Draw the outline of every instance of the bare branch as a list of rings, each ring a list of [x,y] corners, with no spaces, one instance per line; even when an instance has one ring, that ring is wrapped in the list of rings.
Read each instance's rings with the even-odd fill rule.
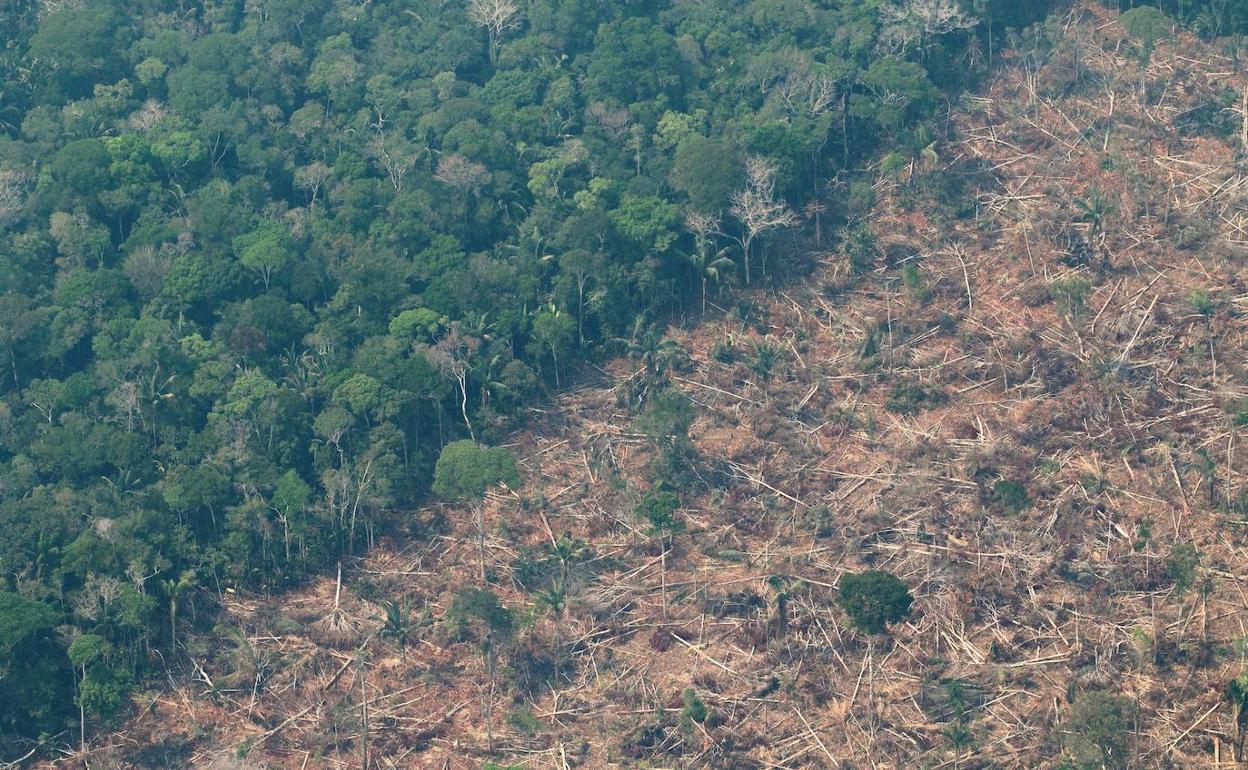
[[[490,46],[490,59],[492,64],[497,63],[498,51],[503,33],[517,26],[520,20],[520,8],[514,0],[469,0],[468,15],[473,22],[486,28]]]
[[[972,27],[979,21],[963,13],[956,0],[906,0],[898,4],[882,8],[882,13],[887,22],[883,38],[890,41],[898,48],[905,48],[916,42],[922,47],[926,46],[928,40],[933,37]]]
[[[9,224],[19,216],[24,206],[27,188],[27,177],[20,172],[8,169],[0,169],[0,225]]]
[[[750,280],[750,247],[755,238],[766,231],[788,227],[797,223],[797,216],[784,201],[776,197],[775,190],[776,165],[768,159],[758,156],[749,156],[746,161],[746,187],[732,194],[730,212],[741,224],[744,232],[739,239],[742,246],[747,284]]]
[[[483,164],[472,161],[457,153],[453,153],[440,157],[435,175],[436,179],[462,192],[470,192],[474,193],[490,181],[491,175],[489,171]]]

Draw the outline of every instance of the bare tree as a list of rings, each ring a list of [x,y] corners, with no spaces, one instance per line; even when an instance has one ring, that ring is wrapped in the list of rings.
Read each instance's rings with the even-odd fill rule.
[[[843,154],[848,156],[847,90],[844,86],[845,71],[820,63],[813,63],[803,57],[790,67],[784,77],[777,81],[771,92],[788,114],[818,120],[838,106],[841,108],[841,119]],[[811,171],[809,176],[813,184],[812,203],[816,208],[806,210],[808,218],[813,214],[816,226],[817,243],[821,243],[821,220],[822,206],[819,202],[823,150],[828,138],[827,131],[821,131],[819,141],[811,146],[809,156]]]
[[[783,77],[777,78],[773,84],[767,87],[767,91],[775,95],[789,114],[800,114],[815,118],[827,113],[841,99],[837,73],[825,65],[812,63],[803,58],[796,61],[788,68]]]
[[[294,176],[294,183],[295,187],[305,192],[309,199],[309,207],[314,209],[321,189],[333,174],[333,169],[319,160],[295,169]]]
[[[370,149],[374,158],[385,171],[396,192],[401,192],[405,174],[414,166],[419,154],[418,150],[409,142],[402,140],[395,142],[388,142],[385,133],[380,133],[370,144]]]
[[[738,239],[742,247],[746,284],[750,284],[750,266],[751,246],[758,236],[765,232],[794,225],[797,221],[797,216],[783,200],[777,198],[775,190],[776,165],[768,159],[758,156],[749,156],[746,160],[746,186],[731,195],[730,214],[742,224],[742,231]]]
[[[127,255],[122,264],[122,269],[132,285],[145,300],[154,296],[162,289],[164,277],[168,272],[176,254],[177,249],[169,248],[157,249],[150,245],[144,245]]]
[[[17,218],[23,210],[26,195],[27,183],[27,177],[20,172],[8,169],[0,169],[0,225],[7,225]]]
[[[435,175],[436,179],[457,189],[470,191],[474,192],[489,181],[491,177],[490,172],[483,164],[472,161],[457,153],[453,153],[440,157]]]
[[[83,5],[83,0],[42,0],[39,2],[38,17],[41,19],[63,10],[68,11],[77,11],[81,9]]]
[[[825,70],[813,70],[803,80],[801,94],[805,97],[804,106],[808,114],[812,117],[817,117],[827,113],[838,99],[839,92],[836,78]]]
[[[428,358],[444,375],[454,379],[460,392],[461,400],[461,414],[471,437],[475,440],[475,432],[466,411],[467,398],[466,385],[471,357],[479,342],[466,333],[460,323],[454,321],[434,346],[427,349],[426,354]]]
[[[885,7],[881,9],[887,24],[883,38],[892,42],[899,50],[917,42],[921,51],[931,38],[958,30],[974,27],[978,20],[963,13],[956,0],[905,0],[895,5]]]
[[[456,190],[456,202],[463,218],[467,219],[469,198],[478,194],[481,188],[490,182],[491,175],[487,167],[480,163],[472,161],[457,153],[449,153],[439,158],[435,176],[437,180]]]
[[[140,132],[149,131],[166,118],[169,112],[167,107],[156,99],[148,99],[129,117],[128,122],[131,127]]]
[[[485,27],[489,40],[489,54],[491,65],[496,65],[503,34],[518,25],[520,20],[520,9],[515,0],[469,0],[468,15],[476,24]]]
[[[627,139],[632,125],[632,113],[626,108],[612,109],[601,102],[594,102],[585,111],[587,122],[601,130],[615,142],[621,143]]]
[[[719,232],[721,218],[718,212],[712,213],[704,213],[688,208],[683,214],[683,223],[686,229],[695,236],[695,241],[699,246],[709,243],[711,236]]]
[[[1248,151],[1248,87],[1246,87],[1243,93],[1241,103],[1242,122],[1241,127],[1241,142],[1244,150]]]

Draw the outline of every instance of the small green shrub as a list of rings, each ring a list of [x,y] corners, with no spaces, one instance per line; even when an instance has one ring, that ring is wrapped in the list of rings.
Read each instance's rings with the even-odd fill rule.
[[[706,706],[698,697],[694,688],[687,688],[682,694],[683,705],[681,716],[682,723],[687,723],[691,722],[702,723],[706,721],[709,712]]]
[[[873,268],[879,256],[877,244],[873,233],[864,225],[858,225],[846,232],[845,250],[849,258],[851,270],[854,274],[861,274],[867,272]]]
[[[852,624],[868,634],[883,634],[889,624],[899,621],[910,613],[913,600],[905,583],[890,573],[878,570],[871,570],[858,574],[847,574],[841,578],[837,602],[848,615]]]
[[[1207,318],[1211,317],[1216,309],[1216,302],[1206,291],[1197,290],[1190,293],[1188,297],[1188,301],[1195,312]]]
[[[888,411],[900,414],[909,415],[940,406],[947,402],[947,395],[939,386],[908,382],[898,382],[893,385],[885,405]]]
[[[1195,584],[1200,566],[1200,555],[1193,543],[1181,543],[1174,545],[1166,559],[1166,565],[1169,576],[1174,582],[1176,590],[1180,595],[1184,594]]]
[[[895,175],[908,166],[908,159],[901,153],[896,150],[885,155],[881,160],[880,169],[882,174],[891,176]]]
[[[508,715],[508,723],[517,732],[526,736],[536,735],[544,731],[545,726],[533,713],[529,708],[523,706],[513,709]]]
[[[1072,321],[1078,317],[1084,308],[1086,298],[1091,288],[1091,284],[1086,280],[1077,277],[1054,282],[1050,287],[1050,293],[1056,302],[1059,314]]]
[[[1129,758],[1128,734],[1130,725],[1131,703],[1127,698],[1101,691],[1090,691],[1076,699],[1063,726],[1063,744],[1077,770],[1116,770],[1127,767]]]
[[[925,283],[917,265],[913,262],[908,262],[902,266],[901,273],[902,281],[915,301],[922,305],[926,305],[932,299],[932,291]]]
[[[1016,515],[1025,511],[1031,506],[1032,502],[1024,485],[1016,481],[1004,479],[1000,479],[993,485],[992,500],[994,505],[1008,515]]]
[[[647,491],[635,509],[636,515],[650,523],[651,534],[664,535],[676,533],[683,530],[683,522],[675,516],[680,506],[680,499],[675,493],[659,489]]]
[[[775,365],[781,356],[781,349],[766,343],[757,343],[754,348],[754,359],[749,366],[752,371],[765,381],[771,379]]]

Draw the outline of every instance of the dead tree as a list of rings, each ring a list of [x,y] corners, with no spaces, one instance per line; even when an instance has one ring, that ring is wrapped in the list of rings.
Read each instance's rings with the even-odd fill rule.
[[[467,378],[471,357],[477,346],[477,341],[464,332],[460,324],[452,323],[450,327],[434,346],[428,349],[427,356],[443,375],[453,378],[457,385],[460,395],[461,415],[471,437],[475,439],[475,432],[467,413]]]
[[[885,6],[882,10],[884,17],[889,23],[885,31],[886,40],[890,38],[898,48],[904,49],[917,42],[921,52],[931,38],[959,30],[973,27],[978,23],[976,19],[963,13],[956,0],[906,0],[892,6]]]
[[[468,10],[469,17],[478,25],[485,27],[489,40],[489,56],[492,67],[497,64],[502,35],[519,24],[520,8],[514,0],[470,0]]]
[[[8,224],[17,218],[23,210],[27,183],[25,175],[9,169],[0,169],[0,225]]]
[[[775,191],[776,165],[768,159],[758,156],[749,156],[746,161],[746,186],[731,195],[730,213],[741,223],[742,230],[738,240],[742,247],[746,284],[750,285],[750,260],[752,244],[763,232],[793,226],[797,221],[797,216],[782,199],[777,198]],[[764,261],[763,271],[765,276],[766,269]]]
[[[469,199],[479,194],[482,187],[490,182],[491,174],[485,165],[472,161],[457,153],[452,153],[440,157],[434,178],[456,191],[456,203],[466,224],[469,211]]]

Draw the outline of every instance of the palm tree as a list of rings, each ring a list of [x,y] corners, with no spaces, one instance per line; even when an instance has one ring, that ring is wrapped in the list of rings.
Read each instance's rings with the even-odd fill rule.
[[[553,557],[559,564],[559,591],[565,595],[567,591],[570,570],[573,563],[582,560],[589,551],[587,544],[582,540],[573,538],[566,532],[551,546],[551,553]]]
[[[948,702],[954,713],[954,719],[944,732],[955,754],[954,763],[955,770],[961,767],[962,753],[974,743],[974,734],[969,726],[973,715],[967,708],[967,702],[964,683],[957,679],[949,679],[945,684]]]
[[[493,356],[483,365],[478,367],[476,371],[480,379],[481,385],[481,408],[487,407],[494,392],[499,391],[505,393],[508,389],[507,385],[501,381],[502,371],[510,359],[500,353]]]
[[[557,388],[561,386],[560,377],[559,351],[572,346],[574,342],[575,329],[571,319],[562,309],[552,302],[535,314],[532,324],[532,337],[546,347],[551,354]]]
[[[186,570],[176,579],[161,580],[160,584],[162,591],[167,598],[170,623],[171,639],[171,648],[176,654],[176,627],[178,610],[179,606],[178,601],[180,596],[195,585],[196,574],[194,570]]]
[[[660,377],[673,364],[680,351],[680,345],[676,340],[664,336],[662,327],[656,323],[646,324],[641,316],[635,322],[629,345],[630,357],[640,357],[648,379]]]
[[[685,227],[694,235],[695,253],[685,255],[692,265],[702,284],[702,313],[706,311],[706,288],[708,280],[713,280],[718,284],[723,270],[735,266],[734,262],[725,256],[729,249],[720,249],[714,257],[710,257],[710,248],[713,244],[713,237],[719,234],[720,217],[718,213],[707,214],[691,210],[684,213]]]
[[[776,637],[783,638],[787,632],[788,626],[788,604],[797,583],[778,575],[772,575],[767,580],[768,585],[772,588],[774,595],[775,612],[773,621],[770,625]]]
[[[1205,448],[1196,449],[1197,459],[1187,467],[1196,472],[1206,484],[1210,504],[1214,505],[1216,498],[1217,463]]]
[[[1086,198],[1074,200],[1075,205],[1080,211],[1080,219],[1090,223],[1092,233],[1096,238],[1096,242],[1102,256],[1102,269],[1109,269],[1109,252],[1105,245],[1104,220],[1116,210],[1115,205],[1104,197],[1097,188],[1092,188]]]
[[[720,249],[712,258],[705,247],[699,247],[694,253],[686,255],[701,282],[702,298],[702,311],[705,315],[707,300],[707,287],[708,281],[713,281],[718,285],[724,272],[729,269],[735,267],[735,262],[725,255],[731,250],[727,248]]]
[[[385,624],[380,632],[379,636],[393,638],[398,645],[400,650],[404,649],[415,628],[411,615],[411,598],[405,597],[400,601],[388,601],[385,605],[386,617]]]
[[[1102,230],[1104,219],[1112,213],[1115,209],[1114,205],[1104,197],[1097,188],[1092,188],[1086,198],[1074,200],[1075,206],[1081,211],[1080,218],[1090,223],[1093,231],[1098,233]]]

